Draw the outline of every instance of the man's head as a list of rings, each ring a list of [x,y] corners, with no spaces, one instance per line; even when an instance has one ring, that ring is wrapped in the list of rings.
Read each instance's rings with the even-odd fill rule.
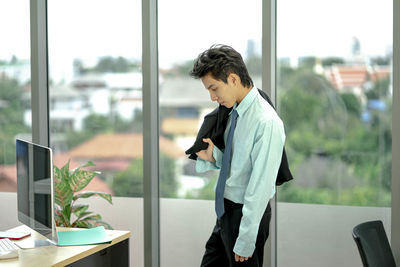
[[[231,47],[224,45],[213,45],[212,47],[199,55],[194,64],[194,66],[191,72],[191,76],[198,79],[201,79],[204,85],[210,92],[211,101],[218,101],[218,103],[227,107],[232,107],[236,101],[239,104],[245,92],[244,89],[248,89],[253,87],[253,83],[249,75],[241,55]]]
[[[212,77],[225,83],[227,83],[227,79],[230,73],[234,73],[240,77],[242,85],[245,87],[253,87],[253,82],[249,75],[246,67],[244,63],[243,59],[239,53],[231,47],[226,45],[214,45],[210,48],[199,55],[194,64],[194,66],[191,72],[191,76],[198,79],[203,77],[210,73],[211,73]]]

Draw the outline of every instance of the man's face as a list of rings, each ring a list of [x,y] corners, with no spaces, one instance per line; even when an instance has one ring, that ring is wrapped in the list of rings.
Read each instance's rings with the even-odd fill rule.
[[[231,79],[230,75],[228,76],[227,83],[214,79],[210,72],[208,74],[201,78],[202,81],[206,89],[209,91],[210,97],[212,101],[216,101],[220,104],[228,108],[232,108],[236,101],[235,93],[236,93],[235,87]]]

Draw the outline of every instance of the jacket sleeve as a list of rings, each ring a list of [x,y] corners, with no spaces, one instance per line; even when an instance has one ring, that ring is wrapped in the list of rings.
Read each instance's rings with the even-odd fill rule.
[[[202,124],[197,135],[195,143],[187,150],[186,149],[185,154],[190,155],[189,158],[192,159],[196,160],[198,156],[194,153],[196,153],[207,148],[208,144],[202,141],[203,138],[211,138],[212,133],[214,128],[215,128],[217,121],[218,108],[217,108],[205,116]]]
[[[288,160],[286,154],[285,148],[283,148],[283,151],[282,158],[277,177],[276,184],[276,185],[280,185],[293,179],[293,177],[289,168],[289,165]],[[263,91],[259,89],[258,90],[259,92],[262,97],[275,109],[275,108],[271,100],[267,94]]]

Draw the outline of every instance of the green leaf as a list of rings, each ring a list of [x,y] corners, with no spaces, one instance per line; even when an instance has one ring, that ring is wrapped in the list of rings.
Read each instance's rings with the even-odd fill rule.
[[[80,216],[77,216],[77,219],[75,221],[82,219],[84,217],[89,215],[93,213],[93,212],[86,211],[88,212],[83,212],[78,215]]]
[[[69,218],[68,217],[65,213],[61,211],[59,214],[58,219],[61,223],[60,227],[61,226],[68,227],[71,227]]]
[[[101,215],[97,214],[89,216],[88,216],[81,219],[83,221],[87,221],[100,220],[102,219]]]
[[[68,160],[68,161],[61,169],[61,175],[62,173],[61,177],[64,181],[65,182],[69,185],[69,177],[70,179],[69,168],[70,160]]]
[[[68,225],[69,224],[71,216],[71,206],[69,205],[67,205],[63,207],[62,211],[63,217],[68,221]]]
[[[72,176],[70,178],[70,182],[71,188],[74,193],[78,192],[88,185],[92,179],[93,179],[96,174],[96,172],[83,170],[81,170],[77,172],[74,172]]]
[[[99,192],[89,191],[83,191],[85,192],[81,192],[74,195],[73,199],[74,201],[78,199],[79,198],[88,198],[96,195],[101,197],[108,201],[111,205],[112,203],[112,195],[108,193]]]
[[[75,174],[77,172],[82,168],[96,166],[92,161],[88,161],[88,162],[82,164],[76,168],[72,170],[71,176]]]
[[[97,214],[96,215],[92,215],[75,221],[73,224],[74,225],[78,227],[85,227],[90,228],[95,226],[96,225],[95,223],[99,220],[101,220],[101,216]]]
[[[54,177],[54,182],[57,183],[61,183],[61,179],[62,175],[61,176],[61,171],[58,167],[54,165],[53,167]]]
[[[66,227],[68,224],[65,219],[61,210],[57,208],[55,210],[54,219],[55,217],[56,226],[62,226]]]
[[[73,223],[72,226],[72,227],[85,228],[91,228],[92,226],[92,225],[85,221],[77,221]]]
[[[55,220],[56,226],[64,226],[64,221],[63,221],[62,217],[58,216],[55,216]]]
[[[61,207],[63,207],[67,205],[70,205],[73,199],[73,195],[72,191],[70,187],[64,183],[59,183],[61,184],[55,184],[54,187],[54,191],[55,203]]]
[[[77,216],[77,217],[81,216],[82,213],[86,212],[89,206],[90,205],[76,205],[72,207],[71,212]]]
[[[75,221],[73,225],[76,227],[81,227],[90,228],[99,226],[103,226],[107,229],[114,229],[109,224],[101,220],[101,216],[97,214],[97,215],[90,216],[82,219],[80,220]]]
[[[54,182],[55,199],[55,203],[61,207],[64,207],[71,204],[73,197],[73,193],[69,185],[63,175],[66,173],[56,167],[54,167],[54,178],[55,184]]]

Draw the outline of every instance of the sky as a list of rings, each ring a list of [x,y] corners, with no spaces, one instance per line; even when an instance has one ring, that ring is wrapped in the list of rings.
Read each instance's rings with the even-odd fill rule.
[[[384,55],[391,49],[393,16],[392,0],[277,0],[277,57],[294,57],[314,55],[319,57],[334,56],[349,57],[353,35],[357,37],[361,44],[361,52],[367,55]],[[71,65],[74,58],[82,58],[88,64],[95,64],[98,57],[107,55],[134,58],[141,58],[141,0],[72,0],[66,1],[48,0],[48,29],[50,73],[58,78],[72,75]],[[248,39],[253,40],[259,51],[261,46],[261,0],[204,0],[200,1],[178,0],[158,0],[159,26],[159,62],[161,68],[167,68],[176,63],[194,59],[201,52],[216,43],[224,43],[232,46],[241,53],[245,54]],[[0,5],[0,59],[10,59],[12,55],[22,58],[30,58],[29,7],[29,0],[1,0]]]

